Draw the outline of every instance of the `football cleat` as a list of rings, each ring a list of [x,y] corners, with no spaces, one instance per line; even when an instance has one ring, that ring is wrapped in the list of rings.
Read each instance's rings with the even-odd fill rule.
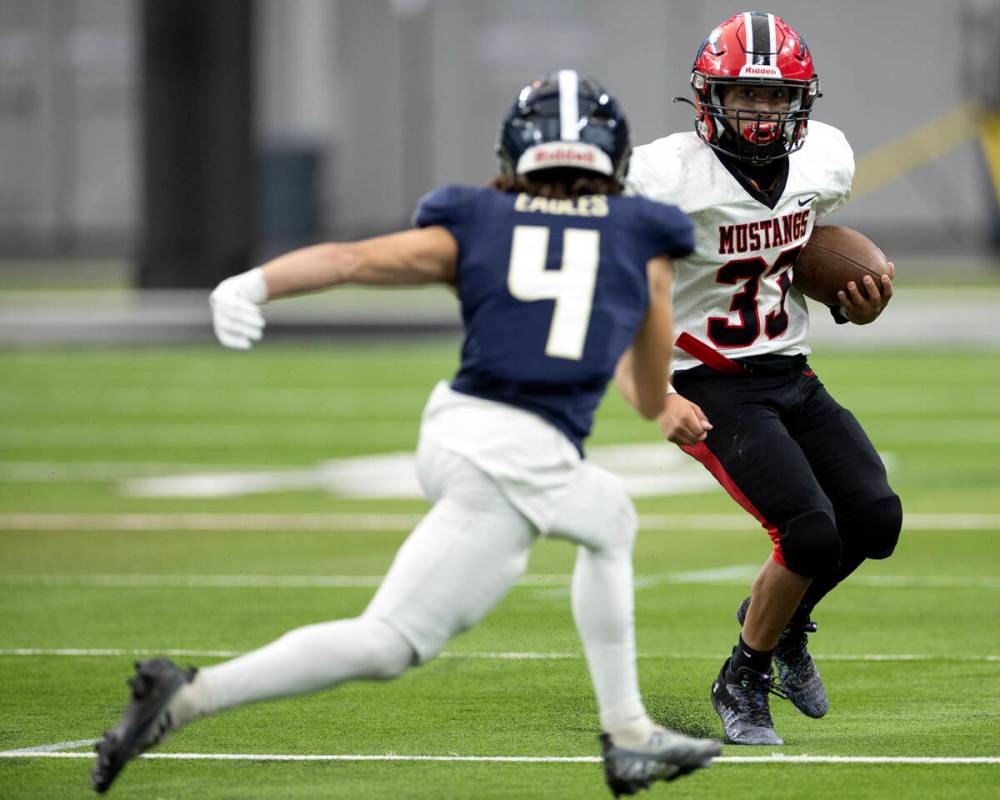
[[[784,742],[775,732],[768,701],[768,693],[783,697],[783,693],[773,685],[770,674],[756,672],[746,667],[740,668],[735,675],[730,672],[730,660],[726,659],[711,688],[711,701],[723,724],[726,743],[752,745],[780,745]]]
[[[775,669],[781,689],[794,706],[802,713],[813,718],[823,717],[829,711],[829,701],[822,681],[813,659],[807,649],[807,634],[817,631],[817,626],[808,616],[797,612],[779,638],[773,657]],[[751,600],[747,597],[737,611],[737,619],[742,627]]]
[[[710,765],[712,759],[721,753],[721,745],[714,740],[693,738],[658,727],[653,733],[645,746],[640,749],[627,748],[616,745],[609,734],[601,734],[605,778],[608,786],[614,796],[633,795],[657,781],[671,781]]]
[[[99,793],[105,793],[127,763],[151,747],[163,741],[173,726],[167,706],[179,689],[194,678],[196,669],[184,670],[163,657],[135,663],[136,675],[128,681],[131,691],[131,700],[120,723],[105,734],[96,746],[97,758],[91,773],[93,789]]]

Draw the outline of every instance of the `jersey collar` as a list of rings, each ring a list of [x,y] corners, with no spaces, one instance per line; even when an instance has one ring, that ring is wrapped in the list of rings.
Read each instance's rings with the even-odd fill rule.
[[[789,161],[787,156],[760,167],[749,167],[738,159],[712,148],[713,152],[723,165],[750,196],[762,204],[773,210],[783,194],[789,173]],[[759,189],[756,181],[757,177],[773,180],[772,188],[765,190]]]

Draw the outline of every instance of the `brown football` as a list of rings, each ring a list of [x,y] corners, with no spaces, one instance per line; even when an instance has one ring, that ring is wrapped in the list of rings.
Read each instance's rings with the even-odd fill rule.
[[[888,265],[884,253],[868,238],[854,229],[835,225],[817,225],[799,256],[793,270],[793,284],[805,295],[824,304],[835,306],[840,303],[836,292],[846,289],[849,281],[855,281],[864,294],[863,277],[870,274],[878,283],[883,274],[888,274]]]

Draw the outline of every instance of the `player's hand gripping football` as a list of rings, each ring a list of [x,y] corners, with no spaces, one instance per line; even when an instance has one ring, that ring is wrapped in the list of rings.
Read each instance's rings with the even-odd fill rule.
[[[872,322],[880,315],[893,295],[892,280],[894,273],[894,266],[893,262],[888,262],[888,274],[881,276],[880,283],[876,282],[874,278],[866,275],[863,281],[863,287],[859,287],[853,280],[848,284],[847,290],[838,291],[838,298],[841,304],[841,313],[852,323],[862,325]]]
[[[260,306],[268,300],[268,288],[261,269],[256,268],[246,272],[223,280],[210,295],[214,331],[221,344],[231,349],[248,350],[262,338],[265,321]]]
[[[665,408],[657,420],[661,431],[667,440],[679,445],[692,446],[704,440],[712,426],[698,405],[675,393],[667,394]]]

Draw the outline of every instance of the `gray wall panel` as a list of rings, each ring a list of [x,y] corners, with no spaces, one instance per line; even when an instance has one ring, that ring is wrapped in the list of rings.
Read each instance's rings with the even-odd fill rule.
[[[690,107],[671,104],[673,95],[687,95],[690,63],[704,35],[736,9],[729,2],[670,0],[258,0],[259,143],[264,147],[292,142],[315,148],[323,158],[322,218],[328,235],[355,236],[405,224],[422,193],[445,181],[484,182],[495,170],[493,150],[500,118],[520,85],[537,72],[569,65],[599,77],[625,103],[637,144],[692,125]],[[115,229],[126,244],[134,230],[139,161],[136,143],[135,0],[0,0],[0,232],[71,239]],[[815,116],[843,128],[860,156],[955,108],[965,97],[962,56],[970,35],[961,28],[966,0],[917,6],[909,0],[841,0],[835,3],[776,0],[769,7],[803,32],[813,52],[824,89]],[[993,213],[982,159],[975,144],[968,143],[845,208],[837,220],[873,231],[896,232],[894,242],[927,247],[918,237],[974,248],[988,234]],[[987,29],[975,51],[996,58],[1000,35]],[[998,8],[997,0],[977,0],[977,8]]]

